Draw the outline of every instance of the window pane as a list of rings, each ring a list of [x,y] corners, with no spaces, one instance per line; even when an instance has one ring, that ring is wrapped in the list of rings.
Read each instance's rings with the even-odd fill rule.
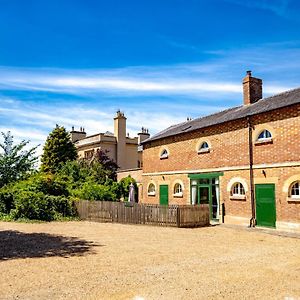
[[[209,179],[200,179],[200,184],[209,184]]]
[[[269,132],[271,131],[265,130],[264,130],[259,134],[258,139],[258,140],[263,139],[267,139],[272,137],[271,133]]]
[[[293,196],[300,196],[300,186],[299,182],[297,182],[292,185],[291,194]]]
[[[233,185],[232,192],[233,195],[245,195],[245,190],[243,185],[241,184],[243,183],[238,183],[240,182],[236,183]]]
[[[209,148],[209,147],[207,142],[203,142],[200,149],[205,149]]]
[[[174,188],[174,193],[177,194],[182,192],[182,188],[181,184],[177,183]]]
[[[197,195],[198,197],[197,192],[197,188],[196,186],[192,186],[192,188],[191,192],[192,196],[191,201],[193,206],[194,205],[198,203]]]

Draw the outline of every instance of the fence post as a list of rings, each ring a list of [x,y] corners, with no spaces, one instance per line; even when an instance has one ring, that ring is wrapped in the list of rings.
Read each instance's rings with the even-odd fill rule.
[[[180,208],[178,205],[177,210],[177,227],[180,227],[181,223],[180,225]]]

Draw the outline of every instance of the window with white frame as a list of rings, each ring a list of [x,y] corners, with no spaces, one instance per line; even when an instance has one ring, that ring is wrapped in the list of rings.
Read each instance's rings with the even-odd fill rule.
[[[201,143],[200,146],[198,150],[199,153],[204,152],[209,152],[210,149],[208,143],[205,141]]]
[[[299,181],[292,183],[292,184],[290,188],[290,197],[296,199],[300,199],[300,181]]]
[[[174,196],[181,196],[183,195],[183,191],[182,186],[180,183],[176,183],[174,186]]]
[[[245,190],[243,184],[239,182],[236,182],[232,187],[232,188],[231,192],[232,196],[245,196]]]
[[[164,159],[168,158],[169,154],[167,150],[168,149],[163,149],[160,155],[160,159]]]
[[[148,195],[153,196],[155,195],[156,191],[155,185],[152,183],[150,183],[148,187]]]
[[[258,135],[257,141],[267,141],[272,140],[272,135],[270,131],[265,129]]]

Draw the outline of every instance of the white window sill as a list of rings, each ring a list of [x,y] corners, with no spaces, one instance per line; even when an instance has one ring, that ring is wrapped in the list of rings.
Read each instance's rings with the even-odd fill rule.
[[[232,195],[231,197],[230,195],[230,200],[245,201],[246,201],[246,196],[244,195]]]
[[[183,197],[183,193],[176,193],[178,194],[173,194],[173,197],[178,198],[182,198]]]
[[[155,196],[157,194],[155,193],[148,193],[148,196]]]
[[[168,155],[164,156],[160,156],[161,161],[163,159],[167,159],[168,157]]]
[[[208,149],[202,149],[198,151],[198,154],[209,153],[210,151],[209,147]]]
[[[273,138],[268,138],[264,139],[260,139],[255,142],[255,145],[259,145],[264,144],[273,143]]]
[[[299,198],[297,197],[287,197],[287,201],[290,202],[299,202],[300,204],[300,196]]]

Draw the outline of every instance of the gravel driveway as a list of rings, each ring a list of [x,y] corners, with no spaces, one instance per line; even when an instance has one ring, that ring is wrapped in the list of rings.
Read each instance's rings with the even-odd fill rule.
[[[266,234],[255,230],[247,230],[218,226],[206,228],[188,229],[82,222],[60,222],[33,224],[0,222],[0,299],[212,299],[300,299],[300,239]]]

